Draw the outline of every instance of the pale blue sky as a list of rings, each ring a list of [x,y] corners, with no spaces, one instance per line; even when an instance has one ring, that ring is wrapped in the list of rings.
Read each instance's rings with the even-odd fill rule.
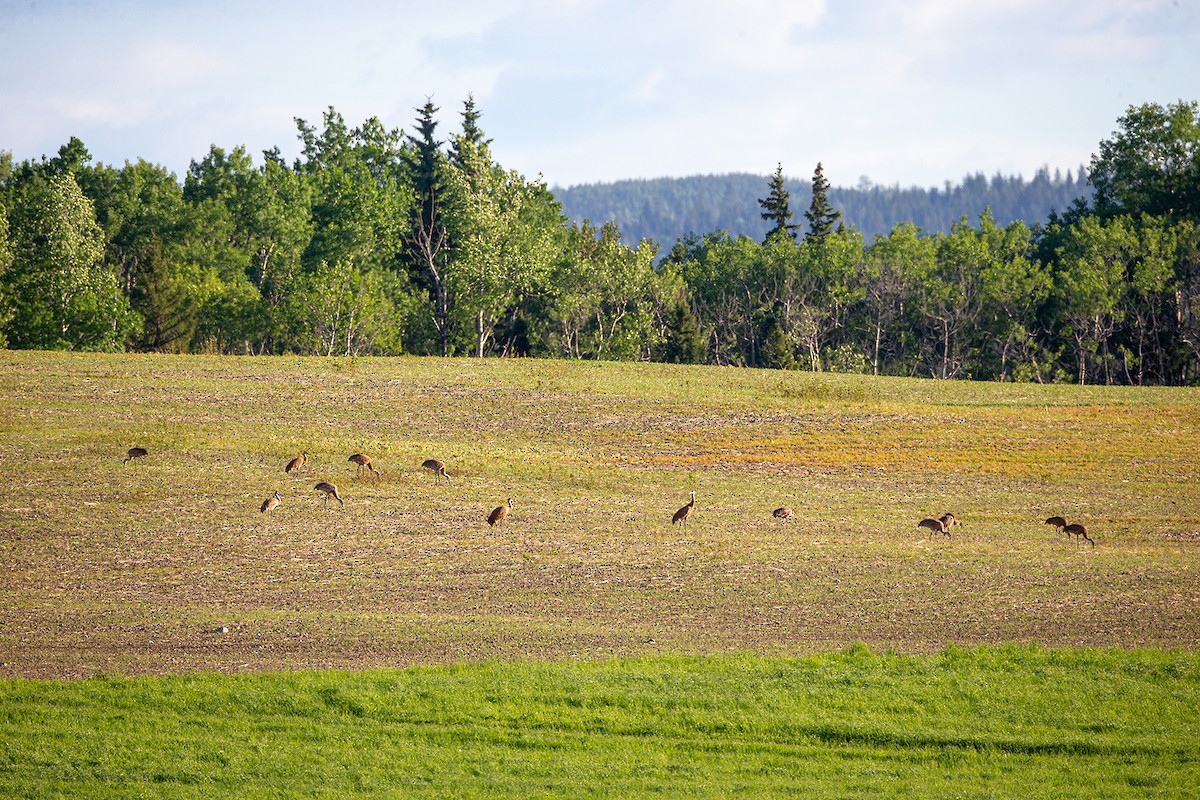
[[[498,162],[554,185],[729,172],[771,173],[780,161],[787,176],[807,179],[819,160],[834,186],[854,186],[864,174],[877,184],[935,186],[977,172],[1031,175],[1041,166],[1074,170],[1089,158],[1131,104],[1200,99],[1200,0],[850,0],[838,3],[821,0],[448,0],[408,3],[377,0],[151,2],[147,0],[0,0],[0,145],[18,161],[53,154],[73,135],[81,138],[96,160],[116,165],[141,157],[182,174],[212,146],[246,146],[259,163],[261,151],[277,145],[289,159],[298,153],[295,116],[317,124],[330,104],[353,126],[371,116],[408,131],[427,95],[440,107],[440,138],[458,128],[463,99],[473,93]]]

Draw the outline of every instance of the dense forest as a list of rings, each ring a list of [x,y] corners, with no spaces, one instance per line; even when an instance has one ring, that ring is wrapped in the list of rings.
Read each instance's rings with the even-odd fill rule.
[[[437,139],[437,107],[426,102],[407,133],[372,118],[353,128],[331,107],[318,125],[296,119],[301,155],[288,165],[275,147],[257,159],[240,147],[211,147],[181,179],[143,159],[118,167],[93,163],[84,143],[73,137],[53,156],[17,163],[0,151],[0,347],[262,354],[539,356],[587,359],[632,359],[995,380],[1165,384],[1200,383],[1200,113],[1195,102],[1131,107],[1081,177],[1038,175],[1031,184],[971,179],[936,196],[992,194],[997,203],[943,225],[911,218],[875,219],[837,196],[817,163],[811,184],[798,191],[777,172],[739,200],[761,235],[714,228],[662,243],[632,240],[607,213],[573,222],[549,187],[496,163],[473,99],[467,98],[447,142]],[[1001,198],[1034,184],[1076,199],[1036,219],[998,217]],[[870,196],[904,192],[862,185],[855,191]]]
[[[761,240],[770,227],[761,217],[756,201],[762,196],[767,176],[734,174],[634,180],[551,188],[570,220],[613,220],[629,241],[652,240],[667,249],[684,236],[720,230]],[[965,216],[973,219],[989,208],[997,223],[1044,221],[1051,212],[1068,210],[1079,199],[1090,200],[1092,192],[1083,166],[1075,173],[1040,169],[1030,181],[1018,176],[965,176],[961,183],[935,188],[880,186],[862,177],[854,188],[830,187],[829,200],[842,217],[869,241],[876,235],[886,235],[899,222],[910,222],[928,233],[946,233]],[[784,184],[799,209],[811,203],[811,184],[788,178]]]

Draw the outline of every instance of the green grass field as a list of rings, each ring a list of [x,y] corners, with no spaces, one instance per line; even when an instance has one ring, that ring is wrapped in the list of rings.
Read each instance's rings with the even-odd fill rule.
[[[794,793],[800,796],[1195,796],[1200,574],[1200,390],[981,384],[662,365],[485,360],[161,357],[0,352],[0,719],[3,723],[0,794],[18,796],[375,796]],[[1068,540],[1041,522],[1053,513],[1086,523],[1097,547]],[[930,539],[916,521],[951,510],[965,522],[950,539]],[[366,451],[384,473],[378,480],[356,476],[347,456]],[[418,465],[430,456],[446,459],[452,482],[439,485]],[[514,509],[499,529],[488,529],[486,513],[511,496]],[[324,506],[316,481],[336,482],[347,504]],[[694,490],[698,506],[683,530],[669,520]],[[304,473],[286,476],[282,467],[304,449],[313,454]],[[257,509],[277,489],[284,503],[268,516]],[[121,464],[130,446],[147,447],[147,458]],[[769,513],[786,502],[797,514],[783,523]]]
[[[788,796],[824,798],[1193,797],[1200,786],[1200,661],[1195,656],[1143,651],[1065,651],[1022,648],[952,649],[939,656],[876,655],[862,648],[792,659],[739,656],[541,663],[494,663],[388,671],[87,680],[67,683],[0,681],[0,789],[6,797],[373,797]]]

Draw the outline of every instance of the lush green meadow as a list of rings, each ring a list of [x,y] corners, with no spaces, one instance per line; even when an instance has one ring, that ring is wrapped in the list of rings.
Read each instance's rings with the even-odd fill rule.
[[[0,726],[0,793],[197,796],[560,794],[795,794],[820,796],[1195,796],[1200,586],[1200,390],[942,382],[665,365],[482,360],[167,357],[0,352]],[[1041,522],[1053,513],[1086,523],[1097,547],[1069,541]],[[951,510],[965,521],[951,539],[931,539],[915,522]],[[357,476],[346,457],[361,450],[384,472],[379,479]],[[452,482],[439,485],[418,465],[431,456],[446,459]],[[488,529],[486,513],[511,496],[513,511],[499,529]],[[324,505],[316,481],[337,482],[347,505]],[[683,530],[669,520],[693,490],[698,506]],[[302,475],[285,475],[282,466],[305,449],[313,455]],[[277,489],[284,503],[268,516],[257,509]],[[121,464],[130,446],[147,447],[147,458]],[[797,514],[781,523],[769,512],[786,502]]]
[[[1010,647],[947,651],[939,656],[876,655],[861,646],[844,652],[789,659],[737,656],[569,662],[517,662],[382,671],[125,679],[94,678],[73,683],[0,681],[0,792],[6,797],[338,797],[791,796],[811,798],[1194,797],[1200,786],[1200,660],[1196,656],[1142,651],[1065,651]]]

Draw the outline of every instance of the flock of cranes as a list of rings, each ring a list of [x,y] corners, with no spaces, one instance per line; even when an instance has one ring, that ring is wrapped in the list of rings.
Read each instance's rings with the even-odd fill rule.
[[[371,477],[378,479],[383,475],[375,466],[370,456],[364,453],[356,453],[348,457],[348,462],[356,465],[356,476],[360,476],[365,468]],[[444,480],[449,484],[450,478],[446,471],[446,464],[441,460],[432,458],[424,461],[421,466],[433,474],[437,484]],[[330,498],[336,499],[340,507],[344,508],[344,502],[336,485],[326,481],[321,481],[314,486],[314,490],[324,493],[324,505],[327,506]],[[508,514],[513,502],[510,497],[506,502],[492,511],[487,518],[488,525],[492,527],[500,524]],[[289,461],[285,467],[285,473],[292,474],[297,473],[306,466],[310,453],[304,450],[301,455]],[[269,513],[281,504],[282,499],[277,489],[272,496],[265,499],[260,507],[260,513]],[[141,451],[141,455],[145,455],[145,449],[135,448]]]
[[[963,522],[952,513],[946,513],[938,517],[923,518],[916,527],[928,530],[930,539],[937,532],[948,538],[952,537],[951,530]],[[1069,537],[1074,536],[1077,544],[1086,539],[1095,549],[1095,541],[1091,538],[1085,525],[1077,523],[1070,524],[1063,516],[1053,516],[1045,520],[1045,524],[1052,526]],[[360,475],[365,468],[374,479],[381,478],[381,473],[374,465],[371,458],[363,453],[354,453],[347,461],[356,465],[356,475]],[[331,497],[344,509],[344,502],[336,485],[325,480],[314,485],[314,490],[324,493],[324,505],[328,507],[328,502]],[[672,517],[672,525],[678,524],[683,528],[696,507],[696,495],[692,490],[689,502],[678,509]],[[437,483],[444,479],[449,483],[450,479],[443,461],[431,458],[424,461],[421,466],[433,474]],[[487,518],[488,527],[500,525],[512,508],[512,499],[508,498],[504,503],[491,511]],[[288,474],[298,473],[306,466],[310,453],[304,450],[300,455],[290,460],[283,471]],[[277,489],[273,494],[264,500],[259,508],[261,513],[270,513],[282,503],[282,498]],[[148,456],[147,448],[133,447],[127,451],[123,464]],[[795,515],[791,507],[784,505],[773,510],[772,514],[775,519],[786,520]]]

